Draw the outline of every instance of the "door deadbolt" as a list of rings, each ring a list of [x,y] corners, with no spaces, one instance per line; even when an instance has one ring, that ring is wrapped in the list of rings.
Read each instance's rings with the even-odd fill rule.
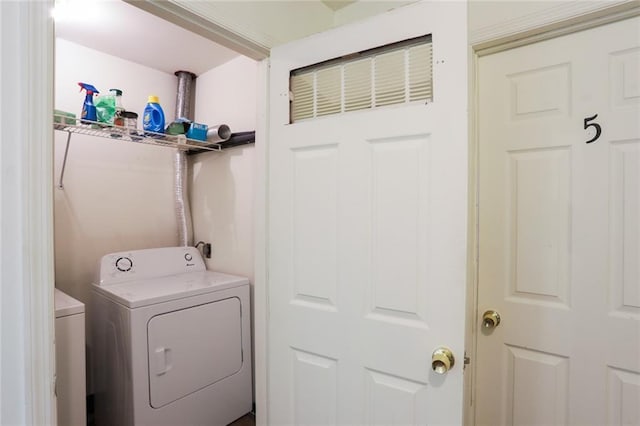
[[[453,354],[449,348],[443,347],[439,347],[433,352],[432,357],[432,368],[435,373],[440,374],[444,374],[448,372],[454,365],[455,361]]]
[[[500,324],[501,319],[499,313],[493,310],[487,310],[483,315],[483,319],[482,324],[483,328],[488,329],[492,329],[496,327]]]

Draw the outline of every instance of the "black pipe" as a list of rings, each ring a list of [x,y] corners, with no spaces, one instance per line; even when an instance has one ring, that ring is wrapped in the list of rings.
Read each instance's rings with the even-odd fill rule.
[[[246,132],[242,132],[232,133],[230,137],[227,141],[221,142],[220,144],[223,148],[229,145],[234,144],[242,144],[255,143],[255,131],[248,131]]]
[[[244,132],[240,132],[232,133],[229,139],[225,141],[217,143],[222,149],[227,149],[239,146],[251,144],[255,143],[255,131],[248,131]],[[206,152],[211,152],[206,150],[201,150],[190,148],[188,155],[195,154]]]

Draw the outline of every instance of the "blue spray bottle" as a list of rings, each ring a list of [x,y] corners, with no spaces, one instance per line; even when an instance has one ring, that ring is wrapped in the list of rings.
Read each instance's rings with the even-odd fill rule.
[[[93,95],[100,92],[94,87],[95,86],[85,83],[80,82],[77,84],[81,87],[80,91],[86,90],[86,94],[82,109],[81,120],[82,123],[89,123],[89,121],[97,121],[96,107],[93,102]]]

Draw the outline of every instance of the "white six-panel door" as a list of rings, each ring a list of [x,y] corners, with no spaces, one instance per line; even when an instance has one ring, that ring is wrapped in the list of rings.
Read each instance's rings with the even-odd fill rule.
[[[501,314],[501,325],[478,334],[476,425],[640,425],[640,19],[635,18],[480,58],[479,67],[479,129],[480,133],[479,192],[479,314],[492,309]],[[589,143],[596,135],[600,126],[600,137]]]
[[[271,57],[269,166],[268,353],[268,423],[275,425],[369,425],[453,425],[462,423],[467,192],[467,67],[466,4],[460,3],[424,3],[408,6],[357,24],[332,30],[273,50]],[[425,34],[433,34],[434,101],[426,105],[422,102],[340,114],[289,124],[289,72],[294,69]],[[452,371],[437,376],[431,369],[431,354],[438,346],[449,346],[457,359]]]

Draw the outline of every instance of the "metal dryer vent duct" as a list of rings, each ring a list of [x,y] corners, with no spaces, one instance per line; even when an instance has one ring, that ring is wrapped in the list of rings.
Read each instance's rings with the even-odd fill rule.
[[[179,242],[180,246],[191,246],[193,241],[193,232],[191,215],[188,197],[188,187],[187,183],[188,175],[188,165],[186,152],[182,150],[176,150],[174,161],[174,198],[178,228]],[[178,78],[178,82],[175,111],[176,115],[176,119],[181,118],[193,119],[191,112],[191,106],[193,102],[193,85],[196,75],[187,71],[178,71],[174,73]]]

